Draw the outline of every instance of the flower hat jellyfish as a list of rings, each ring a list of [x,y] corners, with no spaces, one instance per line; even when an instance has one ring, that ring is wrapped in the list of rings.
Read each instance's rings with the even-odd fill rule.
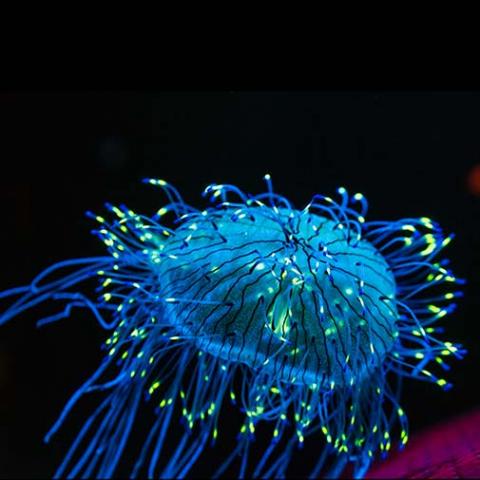
[[[215,477],[234,470],[237,475],[260,477],[285,476],[299,446],[308,441],[318,443],[318,458],[310,476],[326,475],[336,478],[349,463],[356,478],[364,476],[374,456],[387,454],[393,444],[403,447],[408,439],[407,417],[399,403],[400,380],[405,376],[431,382],[446,390],[452,385],[438,372],[448,368],[444,359],[450,356],[461,358],[465,352],[460,345],[436,338],[443,330],[436,324],[456,307],[452,301],[462,294],[453,287],[461,282],[436,255],[452,240],[429,218],[366,222],[367,201],[360,193],[350,196],[344,188],[338,188],[339,201],[318,194],[302,209],[296,209],[286,198],[274,192],[269,174],[265,176],[267,192],[249,196],[233,185],[209,185],[204,192],[212,205],[201,211],[186,204],[176,189],[163,180],[147,179],[146,183],[160,187],[169,200],[153,217],[141,215],[124,206],[107,205],[110,220],[89,213],[100,224],[96,233],[107,247],[109,256],[69,260],[52,265],[27,285],[0,293],[0,298],[10,298],[11,303],[0,316],[0,324],[49,299],[65,304],[59,313],[39,321],[40,326],[69,316],[72,307],[86,307],[109,334],[105,343],[106,353],[101,365],[73,395],[45,438],[47,442],[82,397],[99,390],[104,398],[84,424],[56,472],[57,477],[113,476],[144,405],[152,405],[156,417],[131,468],[131,476],[186,477],[203,452],[230,430],[222,429],[224,402],[236,404],[241,413],[236,446],[225,458],[219,458],[211,473]],[[254,460],[248,455],[260,424],[271,438]],[[80,283],[98,276],[100,296],[96,301],[77,289]],[[73,269],[59,277],[58,270]]]

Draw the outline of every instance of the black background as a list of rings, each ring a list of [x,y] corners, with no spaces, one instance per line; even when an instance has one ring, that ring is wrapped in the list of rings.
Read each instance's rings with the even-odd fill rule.
[[[445,393],[435,386],[415,381],[406,381],[402,401],[413,431],[478,405],[479,320],[480,198],[468,192],[466,179],[473,166],[480,162],[480,93],[465,92],[224,92],[104,93],[0,93],[0,290],[26,283],[43,268],[62,259],[103,254],[102,244],[88,233],[94,225],[83,215],[86,209],[101,213],[104,201],[123,202],[137,210],[152,214],[164,201],[158,190],[140,183],[142,177],[162,177],[177,187],[188,202],[198,206],[204,205],[200,193],[208,183],[234,183],[247,192],[258,193],[264,190],[263,174],[271,173],[276,190],[302,208],[315,192],[333,195],[339,185],[366,194],[370,207],[368,218],[392,220],[403,217],[427,216],[436,219],[445,229],[458,235],[446,252],[456,274],[469,280],[456,314],[445,318],[447,340],[464,342],[470,353],[463,362],[453,362],[448,378],[454,382],[454,389]],[[36,330],[34,320],[51,311],[51,305],[30,310],[0,329],[0,477],[37,477],[50,476],[91,406],[82,404],[50,445],[43,445],[42,438],[75,388],[88,377],[103,356],[98,347],[105,336],[90,316],[77,311],[68,320]]]

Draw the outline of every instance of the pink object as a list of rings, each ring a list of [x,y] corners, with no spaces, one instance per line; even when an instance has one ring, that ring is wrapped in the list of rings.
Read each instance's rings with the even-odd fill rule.
[[[390,456],[385,459],[377,461],[367,473],[365,477],[373,479],[381,478],[480,478],[480,408],[412,435],[404,451],[392,451]]]

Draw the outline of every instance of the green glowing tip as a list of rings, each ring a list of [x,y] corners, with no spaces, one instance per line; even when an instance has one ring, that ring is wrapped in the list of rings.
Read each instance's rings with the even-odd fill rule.
[[[445,238],[442,243],[442,247],[445,247],[446,246],[451,242],[452,238],[450,235],[449,237]]]
[[[159,381],[155,381],[157,382],[154,382],[151,386],[149,390],[150,395],[151,394],[159,387],[161,382]]]

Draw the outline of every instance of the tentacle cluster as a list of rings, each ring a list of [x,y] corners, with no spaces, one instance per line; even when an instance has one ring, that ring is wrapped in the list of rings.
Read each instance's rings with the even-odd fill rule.
[[[176,189],[163,180],[148,179],[144,182],[162,188],[169,201],[151,217],[138,214],[125,206],[106,205],[112,220],[89,213],[100,225],[94,232],[104,242],[110,256],[64,261],[42,272],[30,285],[0,293],[0,298],[20,296],[0,317],[0,324],[48,299],[65,302],[64,310],[38,322],[42,325],[69,316],[72,307],[87,307],[109,335],[105,342],[106,356],[99,368],[73,395],[45,439],[49,440],[81,397],[93,391],[106,391],[105,399],[87,421],[57,471],[57,476],[113,476],[144,401],[155,406],[155,420],[132,468],[132,476],[185,477],[206,447],[223,434],[221,411],[226,400],[240,407],[245,419],[239,422],[237,447],[217,465],[216,476],[220,476],[237,462],[240,476],[268,477],[285,475],[295,448],[302,446],[307,436],[318,439],[320,456],[310,475],[338,475],[349,461],[353,463],[354,476],[363,476],[376,453],[387,453],[396,435],[401,448],[408,440],[407,418],[398,401],[401,377],[412,377],[432,382],[447,390],[452,385],[434,371],[447,368],[446,357],[462,358],[465,351],[461,346],[436,337],[444,331],[435,323],[456,308],[452,300],[461,296],[459,290],[441,288],[463,283],[435,256],[452,240],[429,218],[407,219],[394,222],[366,222],[367,203],[362,194],[349,195],[345,188],[338,189],[340,201],[317,194],[303,209],[295,209],[287,199],[273,191],[270,176],[266,175],[267,192],[249,196],[233,185],[209,185],[204,192],[213,205],[201,211],[187,205]],[[251,460],[248,452],[261,422],[270,430],[271,442],[259,459]],[[96,301],[74,289],[80,282],[97,277],[99,282]],[[74,272],[52,280],[59,269],[76,268]]]

